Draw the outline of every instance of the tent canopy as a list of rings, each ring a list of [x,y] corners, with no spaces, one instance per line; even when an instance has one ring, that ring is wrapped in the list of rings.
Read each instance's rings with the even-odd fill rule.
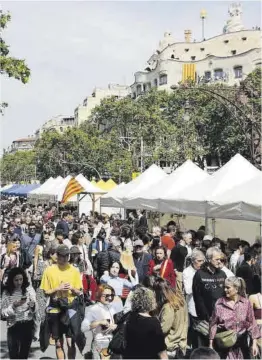
[[[251,179],[235,187],[224,192],[215,198],[215,202],[209,202],[208,212],[209,216],[215,218],[221,218],[239,220],[257,221],[261,221],[262,195],[262,173],[260,172]]]
[[[31,191],[30,191],[29,195],[41,193],[42,190],[43,192],[43,190],[48,188],[51,184],[52,182],[53,184],[54,179],[55,178],[51,177],[49,179],[45,181],[42,185],[35,189]]]
[[[130,202],[128,202],[129,205],[135,207],[140,207],[144,209],[161,211],[162,212],[174,212],[177,210],[175,206],[175,201],[182,189],[191,185],[202,181],[210,176],[206,172],[201,169],[190,160],[188,160],[179,167],[172,173],[168,176],[166,176],[152,186],[145,190],[144,190],[137,194],[137,197]]]
[[[4,195],[10,195],[12,191],[21,186],[21,184],[13,184],[12,186],[0,192]]]
[[[161,168],[154,164],[153,164],[140,175],[130,182],[124,186],[120,188],[117,194],[117,199],[123,207],[128,208],[132,208],[132,200],[142,191],[144,191],[165,177],[167,177],[167,175]]]
[[[101,197],[100,199],[100,203],[101,207],[121,207],[121,205],[116,199],[116,197],[121,187],[125,186],[125,184],[124,182],[118,185],[113,189],[106,194]]]

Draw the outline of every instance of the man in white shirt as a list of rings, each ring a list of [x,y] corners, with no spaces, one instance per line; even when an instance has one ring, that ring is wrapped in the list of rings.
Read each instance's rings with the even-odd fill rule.
[[[197,337],[194,332],[193,328],[193,324],[197,321],[197,316],[195,306],[192,289],[193,281],[194,276],[197,270],[199,270],[201,266],[205,261],[205,257],[202,251],[196,249],[192,251],[191,260],[191,265],[184,269],[182,276],[184,288],[186,294],[186,298],[190,320],[189,332],[188,335],[189,341],[194,349],[198,347]]]
[[[240,258],[242,254],[243,256],[244,251],[245,241],[241,240],[239,240],[239,242],[237,244],[237,248],[231,256],[229,266],[229,268],[235,275],[236,273],[239,257]]]

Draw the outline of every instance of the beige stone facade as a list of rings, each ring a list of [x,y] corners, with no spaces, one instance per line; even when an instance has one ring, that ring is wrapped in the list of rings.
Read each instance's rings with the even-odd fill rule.
[[[179,84],[183,80],[183,68],[189,64],[194,64],[194,79],[198,83],[222,82],[231,85],[237,84],[249,73],[262,64],[261,57],[261,33],[260,29],[245,30],[242,24],[241,14],[242,14],[240,5],[231,5],[229,9],[230,18],[223,30],[223,34],[198,42],[191,42],[191,30],[185,30],[185,42],[176,42],[171,33],[167,31],[164,35],[164,39],[160,41],[159,46],[155,53],[149,58],[145,71],[139,71],[135,73],[135,82],[131,85],[132,93],[132,97],[134,98],[154,87],[165,90],[170,90],[170,86]]]
[[[83,104],[78,106],[75,110],[74,114],[75,118],[76,126],[78,126],[85,121],[89,119],[90,116],[93,109],[100,104],[102,99],[114,96],[118,98],[122,98],[127,96],[130,95],[130,90],[129,86],[114,84],[110,84],[109,83],[108,88],[102,89],[104,88],[95,88],[91,96],[88,96],[85,100],[84,98]]]

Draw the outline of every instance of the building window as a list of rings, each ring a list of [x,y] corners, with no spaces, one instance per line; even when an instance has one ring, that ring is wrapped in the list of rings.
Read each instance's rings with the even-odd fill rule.
[[[146,84],[143,84],[143,92],[146,92],[147,88],[146,90]]]
[[[215,69],[214,72],[214,76],[215,80],[218,80],[223,79],[223,69]]]
[[[187,48],[186,47],[185,52],[188,52],[189,50],[189,48]]]
[[[194,61],[196,57],[197,56],[191,56],[191,60],[193,60]]]
[[[235,78],[242,78],[243,74],[243,70],[242,66],[237,66],[233,68],[235,69],[234,70]]]
[[[141,95],[142,91],[142,89],[141,85],[137,85],[137,95]]]
[[[224,40],[224,42],[226,45],[229,41],[230,40]]]
[[[206,49],[204,48],[200,48],[200,51],[204,51]]]
[[[236,50],[233,50],[231,51],[232,55],[236,55]]]
[[[157,87],[158,85],[158,80],[156,79],[154,79],[154,86]]]
[[[205,81],[207,81],[207,82],[211,80],[211,71],[205,71],[204,76]]]
[[[133,99],[136,99],[136,93],[134,92],[132,96]]]
[[[242,37],[242,40],[245,41],[248,39],[246,37]]]
[[[160,74],[159,83],[160,85],[164,85],[167,84],[167,75],[165,74],[161,75]]]
[[[173,53],[171,56],[171,59],[174,59],[175,57]]]

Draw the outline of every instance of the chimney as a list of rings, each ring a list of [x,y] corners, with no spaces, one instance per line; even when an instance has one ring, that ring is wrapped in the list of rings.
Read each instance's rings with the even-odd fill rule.
[[[185,38],[185,42],[189,43],[190,41],[191,43],[191,39],[192,31],[190,30],[185,30],[184,32]]]

